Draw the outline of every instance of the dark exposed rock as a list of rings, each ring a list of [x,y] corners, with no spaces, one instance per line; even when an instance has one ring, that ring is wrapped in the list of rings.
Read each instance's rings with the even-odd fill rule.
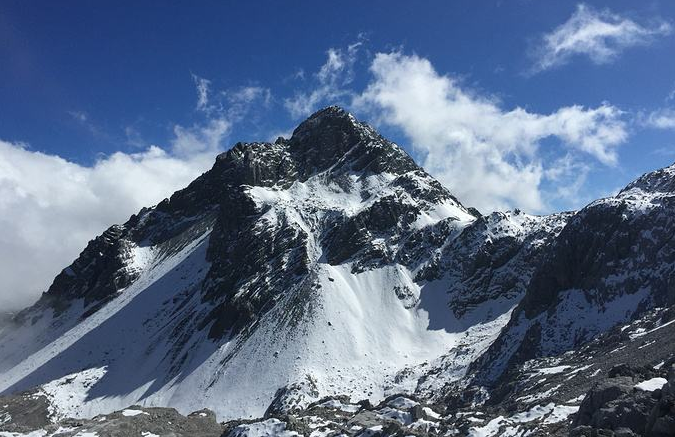
[[[638,379],[643,380],[650,379],[656,375],[654,369],[648,366],[634,367],[626,363],[622,363],[611,368],[608,374],[608,378],[613,378],[621,376],[630,377],[634,380]]]
[[[271,145],[266,143],[240,144],[219,158],[210,173],[218,174],[218,180],[227,182],[220,195],[220,212],[211,236],[208,257],[212,264],[204,285],[204,297],[213,307],[199,327],[210,326],[209,338],[216,339],[240,333],[275,306],[282,293],[298,287],[304,288],[311,295],[311,258],[308,252],[308,235],[280,211],[276,226],[260,227],[260,219],[268,210],[256,206],[247,192],[249,185],[288,187],[295,181],[303,181],[321,172],[324,179],[350,190],[352,175],[360,178],[385,172],[398,176],[391,184],[397,194],[376,198],[376,192],[361,192],[363,198],[374,197],[374,202],[358,214],[346,217],[341,210],[327,211],[325,222],[316,224],[327,259],[332,264],[339,264],[349,260],[356,261],[353,269],[360,270],[390,262],[395,255],[389,247],[406,238],[412,231],[409,227],[424,209],[453,198],[446,189],[432,179],[399,147],[383,138],[367,125],[359,122],[341,108],[329,107],[314,114],[295,130],[291,138]],[[387,240],[388,244],[374,244],[375,237]],[[423,186],[418,182],[421,177],[425,182]]]
[[[481,216],[463,230],[451,245],[446,246],[440,256],[425,266],[419,275],[420,279],[438,279],[445,274],[450,288],[448,292],[453,295],[451,308],[457,317],[462,317],[467,311],[481,303],[493,299],[514,299],[524,293],[530,278],[540,261],[542,252],[561,230],[572,213],[563,213],[541,218],[526,215],[520,212],[497,212],[486,216]],[[452,228],[445,228],[440,234],[446,236],[452,232]]]
[[[629,376],[616,376],[597,385],[587,394],[575,418],[571,435],[587,435],[579,432],[586,431],[612,430],[618,435],[673,436],[675,432],[675,398],[670,392],[669,386],[649,392],[635,389],[635,380]],[[671,377],[670,381],[675,380]]]
[[[619,424],[618,417],[614,414],[617,406],[611,403],[624,396],[629,395],[633,392],[635,383],[631,377],[616,377],[601,382],[586,395],[574,420],[574,425],[591,425],[595,427],[603,427],[608,418],[616,420],[617,427]]]
[[[288,149],[297,162],[301,163],[299,173],[302,180],[314,174],[332,167],[331,173],[356,172],[381,173],[385,172],[399,174],[419,169],[412,159],[400,148],[382,137],[365,123],[359,123],[353,116],[337,106],[331,106],[315,113],[297,127],[288,143]]]

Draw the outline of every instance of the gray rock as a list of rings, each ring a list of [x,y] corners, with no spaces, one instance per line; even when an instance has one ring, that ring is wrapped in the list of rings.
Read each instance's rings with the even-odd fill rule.
[[[50,419],[49,402],[45,396],[35,391],[28,391],[21,393],[0,397],[0,431],[22,433],[26,433],[43,428],[51,423]]]

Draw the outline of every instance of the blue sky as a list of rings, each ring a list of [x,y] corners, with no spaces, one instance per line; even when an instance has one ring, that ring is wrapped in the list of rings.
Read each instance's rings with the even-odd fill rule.
[[[536,0],[416,2],[200,2],[198,7],[192,2],[33,2],[0,0],[0,190],[1,260],[10,276],[28,256],[42,273],[28,288],[37,290],[79,251],[86,241],[112,223],[122,221],[141,206],[156,203],[209,167],[215,155],[238,141],[267,140],[287,133],[312,110],[334,103],[341,104],[400,144],[465,203],[484,210],[518,207],[537,214],[581,207],[595,197],[608,195],[642,173],[675,162],[675,3],[669,0],[568,2]],[[8,290],[20,286],[9,281],[4,286]]]

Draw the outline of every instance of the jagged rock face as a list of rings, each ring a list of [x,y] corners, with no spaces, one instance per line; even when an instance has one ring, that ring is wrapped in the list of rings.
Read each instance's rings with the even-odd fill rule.
[[[123,225],[113,225],[102,234],[91,241],[75,261],[58,275],[36,305],[40,309],[52,308],[58,314],[71,306],[72,302],[81,300],[85,309],[82,316],[87,317],[116,296],[117,293],[132,284],[138,278],[143,266],[134,264],[134,251],[140,247],[158,246],[165,256],[178,251],[187,244],[199,233],[211,228],[215,219],[215,208],[207,207],[198,211],[187,211],[180,208],[178,204],[185,202],[185,198],[202,189],[200,185],[188,187],[195,191],[184,190],[175,194],[170,201],[166,200],[153,209],[144,209]],[[20,319],[34,316],[36,311],[23,311],[16,316]]]
[[[268,210],[257,207],[247,190],[248,186],[286,188],[320,174],[322,182],[347,191],[360,189],[359,195],[365,199],[379,195],[353,183],[352,177],[363,178],[384,173],[401,176],[391,185],[410,190],[412,200],[426,196],[430,205],[451,198],[459,205],[443,187],[424,173],[404,151],[340,108],[330,107],[316,113],[295,130],[290,140],[281,140],[276,143],[240,143],[218,157],[213,168],[187,187],[152,209],[144,210],[123,225],[115,225],[91,242],[74,263],[59,274],[40,304],[61,310],[74,300],[83,298],[88,316],[137,279],[139,272],[130,265],[134,246],[163,244],[197,224],[200,230],[215,226],[207,256],[212,265],[204,286],[204,299],[213,303],[214,308],[201,323],[201,327],[210,326],[211,338],[221,338],[225,333],[236,334],[273,305],[274,293],[289,288],[299,280],[296,276],[309,273],[310,257],[306,250],[308,234],[282,217],[280,227],[269,226],[263,217]],[[419,205],[406,204],[394,195],[377,201],[355,217],[347,217],[339,207],[321,212],[326,218],[325,228],[331,231],[327,239],[327,257],[332,264],[339,264],[360,251],[365,252],[364,258],[378,257],[378,248],[362,249],[370,244],[374,234],[386,234],[400,222],[404,228],[419,214]],[[408,172],[430,181],[430,187],[419,188]],[[238,289],[251,278],[244,292]]]
[[[137,279],[139,272],[132,264],[134,246],[165,245],[167,251],[181,249],[173,240],[185,241],[187,236],[213,227],[206,256],[211,265],[204,281],[202,297],[213,309],[200,317],[199,330],[208,327],[211,339],[238,334],[276,304],[282,291],[311,288],[311,265],[322,255],[332,266],[350,262],[354,273],[398,262],[418,272],[417,280],[438,280],[447,273],[456,316],[490,299],[518,297],[528,280],[539,250],[569,216],[562,215],[541,219],[523,214],[505,215],[499,212],[485,217],[465,209],[450,193],[415,164],[405,152],[338,107],[329,107],[313,115],[296,129],[289,140],[280,139],[275,143],[240,143],[218,157],[212,169],[155,208],[143,210],[123,225],[115,225],[91,242],[76,261],[58,276],[40,303],[60,310],[76,299],[83,299],[88,316]],[[288,209],[255,199],[263,186],[273,193],[294,188],[301,197],[304,190],[328,187],[328,195],[348,194],[353,207],[339,203],[305,201]]]
[[[405,152],[382,137],[368,125],[358,122],[349,114],[340,108],[333,106],[317,112],[297,127],[288,143],[288,150],[299,164],[299,179],[304,180],[313,175],[331,168],[332,175],[354,172],[401,174],[420,169]]]
[[[130,284],[137,276],[138,272],[125,268],[130,257],[130,247],[126,229],[121,226],[112,226],[100,236],[90,242],[80,256],[70,267],[59,274],[47,292],[45,297],[53,298],[56,307],[66,304],[69,300],[83,298],[87,304],[97,301],[104,301],[112,297],[114,293]]]
[[[252,324],[273,307],[282,295],[298,288],[310,288],[312,266],[317,260],[317,245],[330,264],[337,265],[359,256],[353,270],[363,270],[370,266],[391,262],[391,247],[412,230],[411,225],[422,212],[444,202],[452,202],[462,214],[464,209],[442,186],[432,179],[399,147],[383,138],[367,125],[360,123],[340,108],[330,107],[315,114],[297,128],[290,139],[271,143],[239,144],[219,158],[211,171],[227,186],[220,198],[221,211],[212,233],[208,254],[212,265],[204,285],[204,297],[215,307],[204,319],[201,326],[210,326],[210,337],[215,339],[237,334]],[[255,194],[273,195],[284,189],[300,191],[325,187],[334,194],[356,197],[358,212],[352,215],[341,203],[317,205],[314,199],[280,208],[277,204],[261,202]]]
[[[214,308],[203,320],[201,326],[211,325],[210,337],[215,339],[238,333],[270,309],[282,291],[292,289],[301,278],[307,275],[310,262],[306,248],[308,236],[283,216],[274,224],[261,218],[261,213],[249,198],[244,197],[238,202],[234,201],[231,208],[221,214],[212,235],[207,255],[212,263],[204,288],[205,299],[213,304]]]
[[[540,262],[542,252],[547,246],[560,232],[573,214],[563,213],[542,217],[532,216],[516,210],[515,212],[496,212],[486,216],[482,216],[461,231],[459,235],[442,249],[419,273],[419,277],[427,280],[445,278],[450,287],[449,292],[453,297],[449,305],[457,317],[461,317],[468,311],[486,301],[499,299],[515,301],[523,295],[533,273]],[[410,242],[412,246],[418,246],[419,242]]]
[[[650,308],[668,306],[675,302],[675,243],[673,239],[675,227],[675,192],[669,191],[674,187],[675,173],[672,166],[644,176],[628,186],[616,196],[594,202],[577,213],[569,222],[544,253],[544,259],[534,273],[523,299],[515,311],[509,324],[484,359],[485,373],[489,375],[488,379],[496,377],[510,364],[520,363],[535,357],[549,355],[575,348],[618,323],[630,320]]]

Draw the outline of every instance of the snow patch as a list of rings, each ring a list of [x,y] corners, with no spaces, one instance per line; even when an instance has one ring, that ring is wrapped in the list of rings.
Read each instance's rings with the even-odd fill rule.
[[[635,385],[636,389],[644,391],[653,391],[662,388],[668,381],[664,378],[660,377],[656,377],[648,380],[643,381]]]
[[[300,436],[297,432],[286,430],[286,424],[277,419],[272,418],[265,421],[239,425],[232,430],[229,435],[233,437],[287,437]]]
[[[148,415],[149,414],[141,410],[133,409],[126,409],[122,411],[121,414],[126,417],[132,417],[144,414]]]

